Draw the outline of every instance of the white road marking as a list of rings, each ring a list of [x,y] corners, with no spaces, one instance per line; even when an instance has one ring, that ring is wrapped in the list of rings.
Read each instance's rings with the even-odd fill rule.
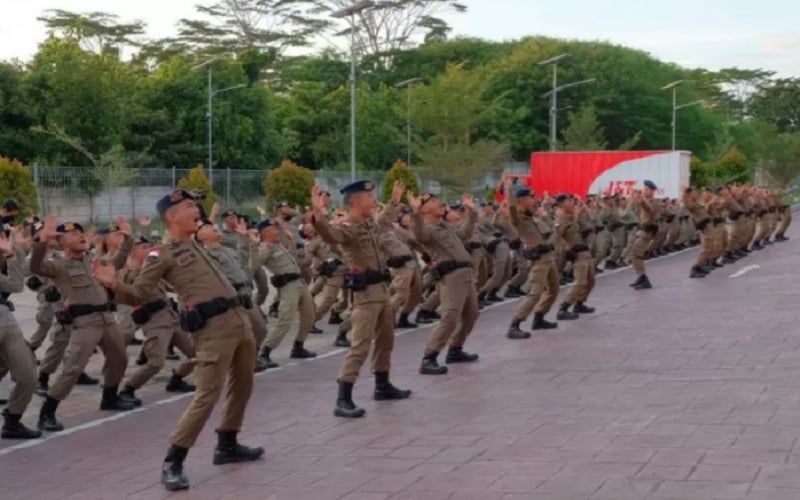
[[[55,439],[77,433],[81,431],[101,426],[107,423],[129,417],[136,414],[144,412],[156,407],[168,404],[191,397],[193,393],[187,393],[169,397],[161,400],[155,401],[144,406],[131,411],[118,413],[107,417],[100,418],[83,423],[56,433],[45,433],[43,438],[24,442],[0,450],[0,456],[7,455],[15,451],[40,445]],[[343,353],[348,350],[339,348],[298,364],[312,362]],[[397,331],[396,336],[406,335],[433,327],[438,322],[407,330]],[[621,269],[612,270],[599,274],[596,278],[601,278],[623,272],[632,272],[629,266]],[[522,298],[514,298],[486,306],[484,310],[490,309],[519,301]],[[695,249],[695,247],[689,248],[664,256],[653,259],[647,262],[656,261],[672,257]],[[258,377],[282,370],[284,366],[254,375]],[[744,268],[738,274],[760,266],[755,265]],[[572,285],[562,285],[561,290]]]
[[[737,278],[742,276],[752,270],[754,270],[760,268],[760,266],[758,265],[751,265],[744,267],[735,273],[730,275],[729,278]]]

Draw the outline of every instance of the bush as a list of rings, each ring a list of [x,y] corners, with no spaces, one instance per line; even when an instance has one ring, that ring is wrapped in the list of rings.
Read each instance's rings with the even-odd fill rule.
[[[419,195],[420,188],[417,176],[411,168],[403,161],[398,159],[391,168],[387,171],[382,184],[382,200],[385,204],[391,199],[392,191],[395,182],[399,181],[403,183],[407,191],[411,192],[415,195]],[[404,193],[402,202],[407,203],[406,197]]]
[[[278,201],[285,201],[294,206],[306,206],[310,204],[310,194],[315,181],[313,173],[310,169],[299,166],[293,162],[285,159],[280,166],[270,171],[263,183],[267,199],[267,207],[271,207]]]
[[[750,180],[750,165],[746,156],[734,145],[716,164],[718,172],[717,175],[723,183],[739,182],[746,182]]]
[[[696,156],[692,156],[690,163],[690,183],[692,187],[699,188],[708,187],[710,181],[707,170],[707,166]]]
[[[21,162],[0,156],[0,204],[6,200],[13,199],[19,204],[19,219],[36,214],[39,210],[38,195],[37,188],[34,182],[31,170],[23,165]]]
[[[218,197],[213,193],[211,183],[205,174],[203,165],[199,164],[191,169],[186,177],[182,178],[178,181],[178,188],[182,189],[202,191],[205,195],[205,199],[203,202],[203,207],[206,213],[209,214],[214,204],[218,201]]]

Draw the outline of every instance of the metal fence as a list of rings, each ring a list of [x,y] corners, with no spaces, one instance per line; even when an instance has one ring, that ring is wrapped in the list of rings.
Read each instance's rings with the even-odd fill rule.
[[[187,176],[190,169],[173,168],[169,169],[153,168],[132,169],[124,174],[124,179],[103,179],[95,169],[83,167],[32,166],[34,180],[37,186],[41,212],[80,222],[96,223],[113,220],[115,216],[154,215],[157,200],[167,192],[177,187],[179,180]],[[266,197],[263,186],[268,170],[215,169],[213,173],[214,191],[224,208],[231,206],[241,210],[255,212],[255,206],[264,205]],[[314,172],[318,185],[334,194],[335,201],[339,203],[338,188],[350,180],[350,172],[321,170]],[[500,171],[487,174],[474,182],[474,190],[476,194],[490,186],[495,186],[501,175]],[[418,172],[423,191],[441,192],[441,185],[423,171]],[[358,172],[358,178],[372,180],[378,187],[379,195],[385,172],[381,171]],[[529,167],[524,163],[509,163],[504,170],[513,173],[525,173]]]

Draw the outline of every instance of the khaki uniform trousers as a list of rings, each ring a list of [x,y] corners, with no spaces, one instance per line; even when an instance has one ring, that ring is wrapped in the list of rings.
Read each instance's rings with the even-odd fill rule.
[[[731,252],[739,250],[745,246],[745,242],[746,222],[743,216],[732,222],[731,232],[726,251]]]
[[[611,245],[610,254],[608,260],[614,262],[619,261],[622,257],[627,244],[627,229],[623,226],[616,229],[610,232],[611,240]]]
[[[704,266],[712,259],[714,242],[714,230],[713,223],[709,223],[704,230],[700,231],[700,250],[694,265],[700,267]]]
[[[347,300],[340,300],[340,295],[343,289],[344,279],[342,274],[331,276],[330,277],[320,276],[314,283],[316,288],[318,282],[321,288],[318,294],[312,294],[312,296],[316,295],[315,299],[315,313],[314,323],[320,320],[331,310],[337,313],[341,313],[347,309]]]
[[[425,355],[439,353],[449,341],[451,347],[458,348],[463,346],[472,330],[478,315],[478,307],[477,294],[473,285],[472,270],[468,268],[462,268],[449,273],[439,281],[439,291],[441,299],[441,320],[433,330],[426,348]]]
[[[667,235],[664,244],[665,247],[671,247],[675,245],[678,240],[680,233],[681,224],[677,216],[672,223],[666,224],[667,230]]]
[[[651,233],[644,230],[640,230],[636,233],[636,237],[631,248],[629,259],[632,266],[636,274],[640,276],[646,274],[644,260],[647,252],[650,248],[653,242],[653,237]]]
[[[9,395],[7,406],[8,413],[15,415],[22,415],[31,401],[36,382],[36,367],[35,358],[24,336],[11,311],[5,306],[0,306],[0,379],[10,372],[12,381],[15,384]]]
[[[391,297],[390,301],[393,311],[405,314],[410,314],[422,300],[422,276],[418,265],[413,262],[409,262],[403,267],[391,270],[392,282],[390,287],[391,293]]]
[[[756,232],[757,220],[755,216],[747,218],[747,231],[746,244],[749,245],[753,240]]]
[[[196,387],[193,398],[180,419],[172,435],[171,444],[187,448],[192,447],[211,414],[222,392],[227,377],[228,386],[218,429],[228,431],[240,431],[243,422],[245,410],[252,391],[256,351],[253,334],[250,330],[249,320],[243,318],[236,309],[210,319],[205,328],[195,334],[194,339],[195,354],[193,379]]]
[[[757,228],[754,236],[753,241],[759,241],[766,238],[768,235],[769,226],[768,213],[758,218]]]
[[[278,319],[275,326],[267,336],[265,345],[271,350],[277,348],[289,330],[294,319],[299,313],[299,326],[295,341],[304,342],[313,324],[314,316],[314,306],[312,297],[305,284],[302,280],[295,280],[278,289],[279,296]]]
[[[50,331],[50,344],[47,349],[39,367],[39,373],[44,374],[51,375],[55,373],[64,358],[65,353],[70,340],[71,332],[71,327],[55,322]]]
[[[607,229],[603,229],[601,232],[596,234],[595,241],[595,265],[600,266],[605,261],[609,254],[612,244],[612,238],[611,234]]]
[[[719,224],[715,224],[713,230],[713,241],[711,259],[715,260],[721,256],[727,246],[728,240],[728,235],[727,226],[724,222]]]
[[[575,281],[567,294],[564,302],[568,304],[572,304],[585,302],[593,289],[595,284],[595,271],[594,262],[589,252],[579,252],[575,260],[573,266],[573,273]]]
[[[488,268],[489,261],[487,252],[484,249],[480,248],[471,251],[470,254],[472,264],[474,285],[476,290],[480,290],[486,283],[489,277]]]
[[[633,248],[638,238],[638,234],[639,230],[636,226],[632,229],[625,229],[626,233],[626,245],[622,257],[630,261],[632,256]]]
[[[437,282],[432,290],[428,295],[420,306],[420,310],[431,312],[435,311],[441,304],[440,288]]]
[[[780,222],[777,227],[776,234],[779,235],[784,235],[791,223],[792,217],[790,208],[785,210],[785,211],[781,213],[781,217]]]
[[[367,356],[371,354],[373,373],[385,373],[390,371],[391,365],[391,355],[394,344],[394,312],[389,300],[376,300],[375,297],[385,296],[388,292],[385,284],[369,285],[365,291],[353,292],[350,339],[351,345],[347,352],[340,368],[338,379],[340,382],[355,383]],[[379,291],[378,286],[384,289]]]
[[[269,291],[269,281],[265,269],[261,265],[255,272],[253,276],[253,281],[255,282],[257,291],[254,300],[255,304],[259,306],[263,305],[266,301]]]
[[[266,319],[263,312],[260,307],[253,307],[253,308],[246,310],[251,326],[251,330],[254,336],[255,344],[257,351],[264,343],[268,334]]]
[[[658,228],[659,226],[658,232],[654,238],[650,250],[653,251],[661,250],[664,246],[668,233],[668,225],[664,222],[658,222]]]
[[[55,304],[60,307],[61,302],[53,303],[47,302],[44,298],[44,292],[41,290],[37,292],[37,300],[38,304],[35,316],[35,320],[37,324],[37,328],[32,335],[29,342],[31,346],[34,350],[38,349],[42,344],[46,338],[47,334],[54,322]]]
[[[48,396],[62,402],[70,393],[94,352],[95,348],[99,347],[105,357],[105,361],[102,369],[105,387],[113,387],[119,385],[125,373],[128,360],[123,335],[110,313],[95,313],[76,319],[72,326],[63,361],[63,369],[48,391]]]
[[[176,315],[169,306],[155,313],[147,323],[140,325],[145,339],[143,350],[148,362],[143,366],[138,367],[127,378],[125,384],[137,390],[161,371],[165,364],[165,359],[168,347],[171,343],[190,360],[195,357],[195,351],[189,334],[180,328]],[[193,364],[188,361],[180,363],[172,372],[179,377],[185,377],[192,372]]]
[[[557,298],[559,290],[559,276],[554,256],[548,254],[531,263],[528,278],[530,289],[527,295],[523,298],[518,307],[514,319],[521,321],[525,321],[532,312],[537,313],[548,313]]]
[[[507,282],[511,275],[511,254],[509,246],[506,241],[501,241],[497,246],[494,253],[490,255],[492,270],[491,275],[480,289],[480,293],[490,293],[498,290]]]
[[[508,283],[509,287],[513,287],[520,288],[528,281],[531,262],[523,257],[522,258],[521,251],[515,252],[516,272],[511,278]]]

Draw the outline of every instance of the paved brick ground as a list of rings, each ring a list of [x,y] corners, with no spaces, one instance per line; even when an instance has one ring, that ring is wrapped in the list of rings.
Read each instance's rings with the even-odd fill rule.
[[[648,264],[655,289],[640,293],[629,290],[630,270],[601,278],[591,301],[599,313],[523,342],[503,338],[513,305],[506,304],[484,311],[468,346],[482,355],[479,364],[452,367],[448,377],[423,377],[416,373],[427,330],[421,330],[397,338],[393,381],[416,392],[409,401],[376,403],[368,399],[373,384],[366,376],[356,388],[356,399],[369,411],[366,419],[350,422],[332,417],[338,354],[259,376],[249,410],[243,441],[267,447],[265,460],[253,464],[217,467],[210,464],[214,438],[211,424],[186,462],[193,490],[170,496],[160,489],[158,470],[170,429],[188,400],[163,400],[115,420],[94,422],[109,415],[94,411],[96,392],[78,393],[88,409],[76,407],[66,420],[74,432],[31,446],[0,449],[0,496],[4,499],[156,499],[160,498],[328,500],[493,499],[524,500],[702,500],[725,499],[778,500],[800,498],[800,334],[797,330],[797,240],[772,247],[700,281],[687,278],[694,251]],[[163,397],[155,385],[151,397]],[[315,342],[328,344],[331,334]]]

